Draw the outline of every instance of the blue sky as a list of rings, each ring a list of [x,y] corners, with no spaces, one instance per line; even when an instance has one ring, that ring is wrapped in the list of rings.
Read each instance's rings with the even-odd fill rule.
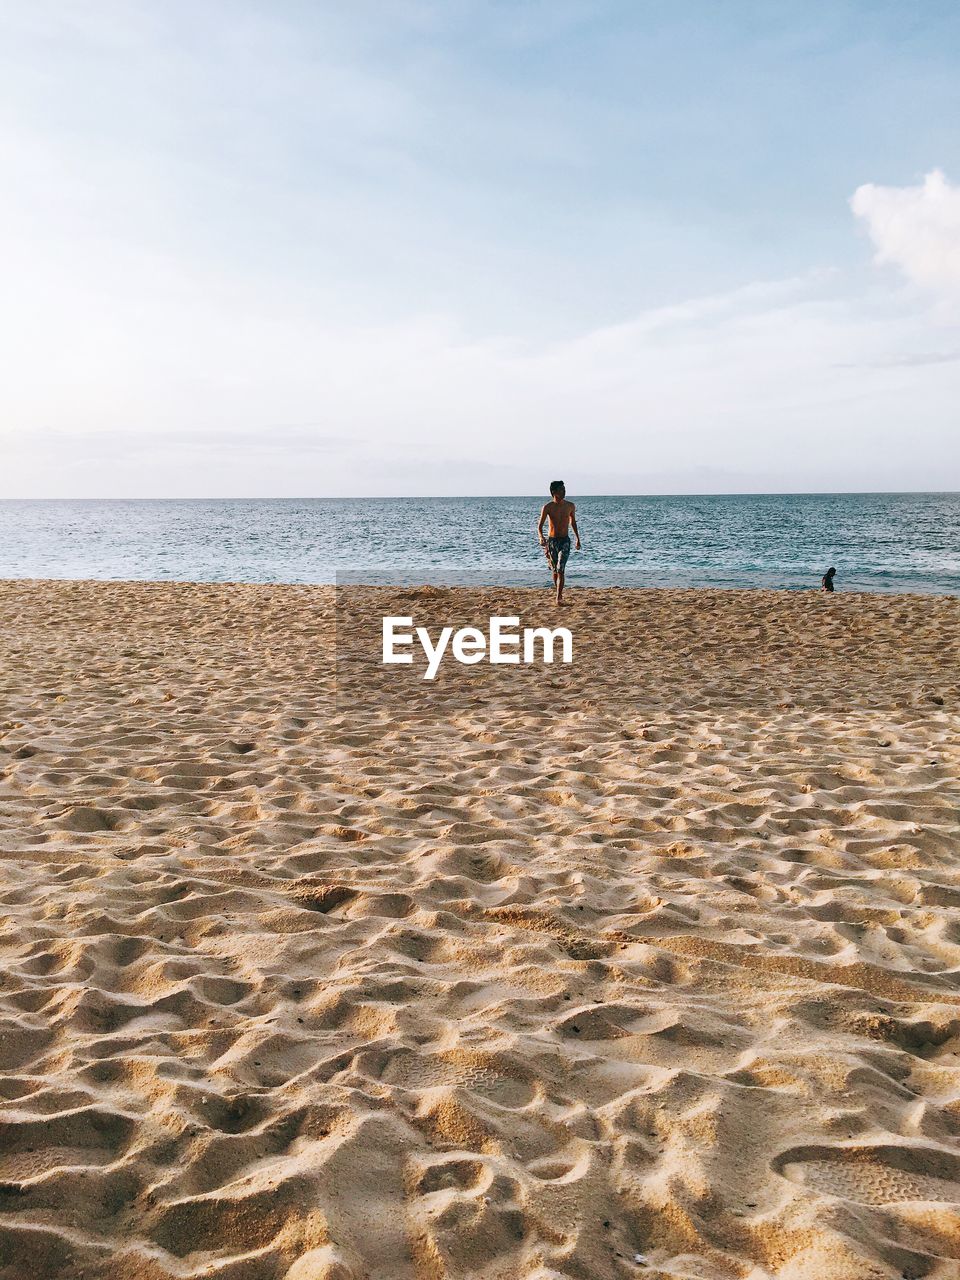
[[[474,3],[301,3],[0,0],[0,156],[7,182],[0,217],[0,264],[10,285],[0,299],[0,332],[9,362],[0,392],[0,423],[11,464],[2,483],[5,496],[267,495],[535,491],[558,466],[581,492],[960,487],[955,410],[960,378],[960,13],[952,3]]]

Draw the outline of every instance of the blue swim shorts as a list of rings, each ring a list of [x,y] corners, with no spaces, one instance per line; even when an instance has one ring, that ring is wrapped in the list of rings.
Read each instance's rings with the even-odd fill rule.
[[[545,554],[552,571],[561,573],[564,569],[571,550],[571,539],[568,535],[563,537],[548,537],[546,541]]]

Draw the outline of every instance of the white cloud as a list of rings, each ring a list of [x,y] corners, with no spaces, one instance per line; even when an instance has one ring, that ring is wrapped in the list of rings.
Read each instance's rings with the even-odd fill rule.
[[[529,0],[474,49],[473,0],[396,0],[404,25],[429,34],[466,22],[470,40],[459,52],[433,40],[404,42],[374,0],[338,6],[232,4],[136,0],[42,0],[1,14],[0,95],[10,107],[0,128],[0,352],[0,495],[188,495],[536,491],[556,465],[591,489],[960,487],[960,443],[955,430],[960,342],[954,308],[876,280],[864,294],[853,274],[804,272],[802,252],[745,254],[725,188],[716,219],[680,204],[668,161],[643,188],[665,188],[652,202],[637,196],[622,159],[691,121],[559,81],[528,85],[526,44],[590,16],[587,0]],[[916,278],[957,281],[958,192],[939,174],[916,189],[861,188],[852,199],[884,258]],[[518,79],[490,74],[506,64],[524,68]],[[768,273],[789,279],[731,287]],[[711,157],[696,185],[710,191]],[[767,219],[751,206],[750,228]]]
[[[73,276],[60,263],[53,283],[34,277],[35,323],[9,327],[3,339],[12,360],[0,391],[0,432],[6,460],[0,495],[275,496],[379,493],[537,491],[549,459],[560,457],[582,490],[673,491],[680,489],[941,487],[960,483],[960,459],[952,409],[960,392],[960,363],[945,358],[956,347],[956,330],[884,289],[875,297],[844,297],[843,280],[820,274],[745,288],[640,312],[630,322],[538,342],[508,334],[468,337],[453,317],[417,317],[376,327],[335,324],[289,297],[232,287],[212,276],[165,274],[160,263],[127,259],[122,281],[97,259]],[[101,285],[100,305],[92,305],[91,269]]]
[[[863,219],[877,250],[876,262],[897,266],[909,280],[922,286],[953,293],[960,290],[960,187],[953,185],[939,169],[926,174],[921,186],[886,187],[868,183],[857,188],[850,202],[854,214]]]

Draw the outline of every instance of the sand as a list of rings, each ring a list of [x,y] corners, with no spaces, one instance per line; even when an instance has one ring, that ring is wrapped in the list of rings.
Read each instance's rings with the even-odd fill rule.
[[[338,689],[334,684],[335,598],[330,588],[20,582],[0,584],[0,957],[0,1277],[248,1280],[675,1277],[810,1280],[960,1277],[960,599],[750,592],[572,591],[563,618],[577,638],[573,668],[457,671],[431,689],[385,686],[360,625],[340,616]],[[555,622],[547,592],[488,592],[479,601],[445,593],[383,591],[362,602],[369,614],[489,609]]]

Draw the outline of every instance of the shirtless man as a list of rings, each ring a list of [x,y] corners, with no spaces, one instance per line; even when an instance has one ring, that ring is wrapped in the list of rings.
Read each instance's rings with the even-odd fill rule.
[[[551,500],[542,507],[537,528],[539,540],[551,569],[556,590],[556,603],[561,606],[564,586],[565,568],[571,549],[569,529],[573,530],[576,540],[575,546],[577,551],[581,551],[581,542],[575,515],[575,505],[565,498],[565,484],[561,481],[553,481],[550,485]],[[549,522],[549,534],[545,539],[543,529],[545,522]]]

